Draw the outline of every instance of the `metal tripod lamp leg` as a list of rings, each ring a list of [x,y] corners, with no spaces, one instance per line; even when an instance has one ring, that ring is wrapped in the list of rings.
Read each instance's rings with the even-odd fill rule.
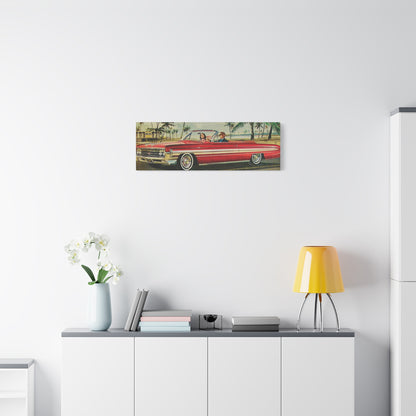
[[[314,330],[318,329],[317,320],[317,305],[319,299],[320,328],[320,331],[323,332],[324,328],[323,306],[322,305],[322,293],[315,293],[314,314]],[[296,327],[297,331],[300,331],[300,327],[301,317],[306,301],[310,293],[307,293],[304,298],[299,311]],[[340,332],[340,325],[339,318],[335,304],[330,294],[331,293],[326,293],[329,299],[335,314],[337,326],[337,331]]]
[[[334,303],[332,298],[330,294],[328,292],[327,295],[331,303],[335,314],[337,325],[337,330],[339,333],[340,329],[340,326],[338,314]]]
[[[297,328],[297,331],[300,331],[300,321],[303,308],[306,301],[309,295],[309,293],[307,293],[301,305],[298,316],[296,328]]]
[[[315,294],[314,311],[314,328],[316,331],[317,327],[317,308],[318,294]]]
[[[319,299],[320,313],[320,331],[323,332],[323,316],[322,301],[322,297],[321,293],[317,294],[319,295]]]

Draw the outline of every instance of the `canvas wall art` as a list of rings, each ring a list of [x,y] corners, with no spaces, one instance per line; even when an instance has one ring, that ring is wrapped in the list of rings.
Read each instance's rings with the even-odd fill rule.
[[[280,170],[280,122],[136,122],[136,170],[182,170],[186,171],[195,170]]]

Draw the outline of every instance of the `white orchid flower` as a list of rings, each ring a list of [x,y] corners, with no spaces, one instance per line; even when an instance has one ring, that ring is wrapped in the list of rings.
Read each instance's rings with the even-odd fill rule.
[[[77,240],[72,240],[71,242],[64,246],[64,248],[67,253],[71,253],[74,251],[79,250],[81,249],[83,245],[81,241]]]
[[[68,261],[72,264],[80,263],[80,251],[87,252],[94,243],[98,253],[98,260],[97,265],[99,269],[98,275],[99,277],[100,283],[107,283],[111,278],[112,284],[117,284],[123,273],[120,267],[113,264],[109,258],[109,239],[105,234],[101,235],[90,232],[88,234],[84,235],[82,239],[77,240],[73,240],[63,248],[68,255]],[[94,279],[91,275],[91,270],[86,265],[82,265],[83,268],[90,278],[94,283]],[[107,273],[103,273],[104,269]]]
[[[88,238],[84,237],[82,240],[83,248],[82,246],[82,251],[83,251],[87,252],[90,248],[91,246],[91,242]]]
[[[68,259],[71,264],[75,264],[79,262],[80,260],[78,251],[74,250],[70,253]]]
[[[70,244],[73,249],[78,251],[82,249],[83,249],[84,245],[82,240],[72,240]]]
[[[116,277],[118,279],[123,275],[123,271],[121,270],[120,266],[113,266],[112,272],[115,278]]]
[[[109,262],[104,263],[103,265],[103,269],[107,271],[110,271],[113,267],[112,263],[108,261]]]
[[[65,252],[69,254],[73,252],[74,250],[74,248],[71,243],[69,243],[65,245],[64,248]]]
[[[84,236],[82,239],[82,243],[83,245],[82,250],[84,251],[88,251],[91,247],[91,246],[95,239],[95,233],[89,233],[85,235]]]
[[[97,250],[100,251],[105,247],[107,247],[109,242],[109,238],[107,236],[103,235],[98,235],[100,236],[96,236],[96,237],[94,240],[95,245]]]
[[[113,269],[113,265],[109,259],[103,259],[97,263],[98,266],[101,270],[101,268],[107,271],[109,271]]]
[[[102,255],[108,256],[109,252],[109,247],[107,246],[103,247],[102,247],[100,251],[101,252],[101,256]]]

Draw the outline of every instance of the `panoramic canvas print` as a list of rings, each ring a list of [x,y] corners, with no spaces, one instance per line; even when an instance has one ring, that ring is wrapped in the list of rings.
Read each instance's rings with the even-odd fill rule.
[[[136,122],[136,170],[280,170],[280,122]]]

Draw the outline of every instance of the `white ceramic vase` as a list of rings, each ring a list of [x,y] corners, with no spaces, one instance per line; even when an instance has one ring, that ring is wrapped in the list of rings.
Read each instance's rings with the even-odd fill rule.
[[[111,325],[112,319],[111,306],[111,302],[109,286],[107,283],[97,283],[89,287],[90,292],[89,309],[89,328],[94,331],[104,331],[108,329]]]

